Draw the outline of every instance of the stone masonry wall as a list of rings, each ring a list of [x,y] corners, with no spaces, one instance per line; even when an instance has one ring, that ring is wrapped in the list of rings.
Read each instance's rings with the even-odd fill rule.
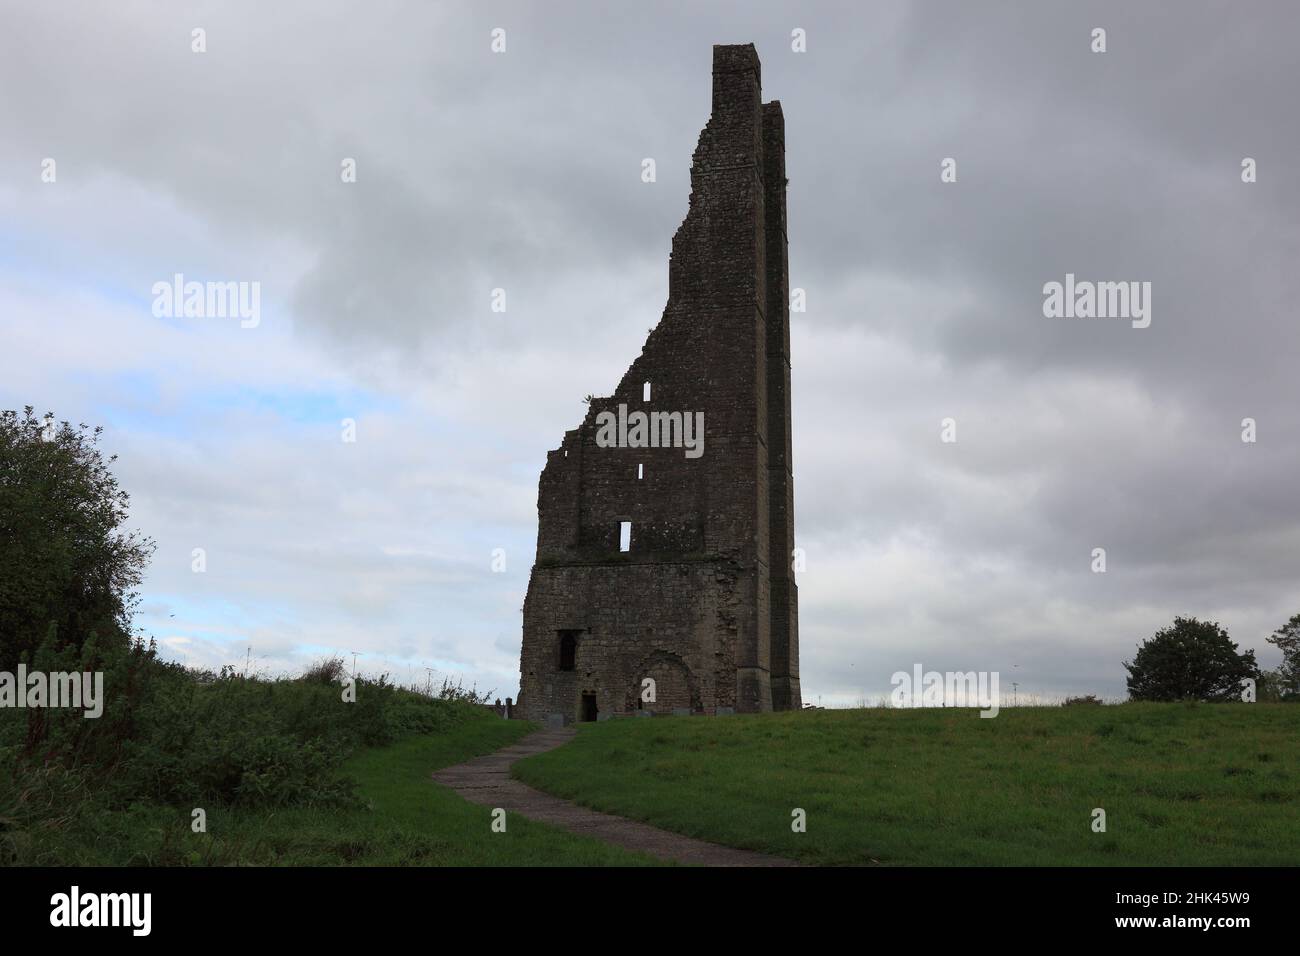
[[[712,112],[694,153],[688,215],[672,240],[668,300],[662,319],[611,395],[594,399],[583,422],[550,454],[540,480],[538,550],[524,607],[519,713],[528,719],[573,721],[590,715],[590,694],[599,717],[645,713],[758,711],[799,707],[796,592],[789,565],[794,529],[790,445],[788,278],[786,260],[784,126],[779,103],[761,104],[760,66],[752,45],[714,47]],[[622,405],[627,411],[704,413],[704,454],[692,459],[682,447],[612,448],[597,445],[597,417]],[[577,639],[573,670],[561,669],[562,632]],[[631,548],[619,552],[619,522],[631,522]],[[656,701],[641,701],[642,679],[655,679]]]

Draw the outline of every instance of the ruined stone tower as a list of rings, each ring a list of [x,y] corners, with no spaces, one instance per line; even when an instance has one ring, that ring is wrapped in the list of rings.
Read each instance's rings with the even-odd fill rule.
[[[780,102],[761,103],[760,63],[753,45],[714,46],[712,111],[693,156],[689,212],[672,241],[668,302],[660,321],[611,396],[592,399],[586,418],[550,453],[539,483],[538,547],[523,611],[520,712],[528,720],[576,721],[637,714],[756,712],[800,708],[797,591],[791,568],[793,512],[784,124]],[[690,435],[689,427],[702,413],[703,435]],[[653,680],[654,701],[645,699],[646,678]]]

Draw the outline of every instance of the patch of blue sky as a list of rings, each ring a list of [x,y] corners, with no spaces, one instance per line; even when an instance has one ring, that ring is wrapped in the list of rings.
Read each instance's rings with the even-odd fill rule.
[[[114,280],[101,276],[86,284],[86,291],[98,299],[107,303],[138,311],[142,314],[152,316],[153,295],[151,291],[152,283],[137,283],[123,280]]]
[[[193,432],[196,426],[243,411],[270,415],[294,425],[328,425],[335,428],[343,418],[363,419],[367,414],[399,414],[402,409],[402,402],[395,397],[360,389],[346,389],[341,391],[280,389],[273,390],[231,386],[207,387],[189,392],[162,394],[163,377],[156,372],[134,369],[90,375],[101,399],[98,405],[105,419],[117,427],[137,433],[182,437]]]
[[[232,648],[249,644],[248,633],[260,620],[259,615],[251,615],[248,610],[217,598],[210,600],[196,600],[171,594],[148,593],[148,605],[164,608],[152,614],[142,610],[135,617],[135,628],[147,637],[185,637],[214,644],[229,644]],[[278,618],[282,611],[273,611],[273,618]]]
[[[110,428],[130,433],[183,438],[193,432],[193,419],[163,397],[160,385],[161,379],[155,372],[138,369],[82,374],[82,380],[92,387],[98,396],[94,410],[96,422]]]
[[[77,291],[80,286],[94,292],[93,284],[88,280],[84,264],[64,250],[49,248],[26,238],[0,237],[0,273],[6,285],[12,288],[32,287],[41,292],[66,294]]]
[[[255,656],[259,651],[259,639],[253,635],[279,632],[283,622],[299,619],[298,610],[289,604],[282,605],[257,602],[242,602],[235,604],[217,597],[209,599],[188,597],[167,593],[148,593],[148,605],[159,610],[138,613],[134,622],[137,631],[147,638],[169,639],[188,638],[197,644],[220,647],[231,662],[244,659],[250,645]],[[167,659],[180,659],[164,644],[159,650]],[[301,653],[290,637],[286,651],[294,656]]]
[[[90,242],[79,242],[64,236],[45,235],[37,230],[18,231],[0,226],[0,273],[8,284],[32,286],[51,295],[81,294],[111,305],[138,311],[181,331],[198,331],[194,318],[183,316],[183,301],[171,305],[172,315],[154,316],[155,284],[164,283],[173,288],[178,274],[182,283],[207,282],[254,281],[257,277],[233,276],[205,265],[208,253],[196,254],[191,262],[169,251],[166,270],[144,267],[136,260],[125,261],[121,251]],[[260,312],[275,310],[275,304],[262,296]]]
[[[0,274],[52,293],[81,293],[112,303],[150,311],[153,299],[152,284],[162,279],[171,280],[171,273],[141,282],[131,275],[134,270],[120,262],[116,252],[105,252],[94,243],[80,243],[67,237],[47,236],[35,231],[19,233],[12,229],[0,228]]]
[[[250,628],[265,620],[273,620],[284,614],[286,608],[270,603],[246,602],[232,602],[217,596],[202,598],[149,589],[147,580],[142,590],[150,609],[158,609],[153,613],[139,613],[137,620],[138,624],[169,622],[166,627],[174,633],[185,633],[186,623],[197,629],[190,636],[214,639],[213,635],[218,634],[240,639]]]
[[[243,409],[269,413],[284,420],[298,424],[328,424],[336,427],[343,418],[361,419],[368,414],[398,414],[404,404],[396,398],[365,390],[349,389],[338,391],[293,390],[289,389],[272,391],[246,388],[222,389],[202,391],[190,398],[191,408],[198,413],[223,413],[233,409]]]

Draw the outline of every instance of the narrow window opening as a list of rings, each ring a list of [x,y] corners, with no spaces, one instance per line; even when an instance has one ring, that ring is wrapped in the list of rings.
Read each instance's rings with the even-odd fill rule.
[[[647,380],[643,385],[643,401],[649,402],[651,398],[651,383]]]
[[[631,533],[632,525],[630,521],[621,521],[619,524],[619,548],[620,552],[630,552]]]
[[[643,463],[638,463],[637,470],[637,476],[638,480],[643,479],[644,475],[643,471],[644,467]]]
[[[576,662],[577,631],[564,630],[559,632],[559,671],[574,671]]]

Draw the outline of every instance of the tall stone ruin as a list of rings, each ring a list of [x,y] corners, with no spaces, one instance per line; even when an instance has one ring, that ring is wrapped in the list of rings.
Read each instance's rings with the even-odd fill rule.
[[[760,63],[752,44],[713,47],[712,111],[693,155],[689,210],[671,245],[668,302],[662,318],[610,397],[594,398],[581,425],[565,434],[561,447],[550,452],[539,482],[537,554],[524,603],[519,715],[527,719],[561,723],[637,714],[719,714],[801,708],[798,656],[798,601],[792,566],[793,512],[784,121],[780,102],[761,103]],[[650,439],[669,446],[674,414],[703,417],[702,454],[679,447],[634,447],[636,411],[650,419]],[[610,447],[610,420],[619,420],[623,447]]]

